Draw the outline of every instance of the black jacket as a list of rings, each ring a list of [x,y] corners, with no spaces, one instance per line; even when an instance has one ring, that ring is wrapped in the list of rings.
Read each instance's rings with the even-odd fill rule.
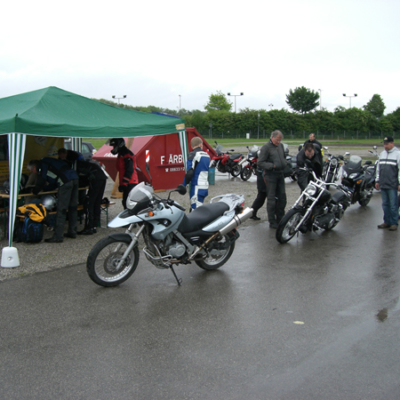
[[[271,140],[261,148],[260,155],[258,159],[257,164],[258,168],[261,168],[267,171],[274,171],[283,173],[283,171],[287,164],[283,146],[281,143],[277,146],[274,145]]]
[[[314,156],[309,160],[305,155],[305,150],[304,148],[297,154],[297,165],[298,169],[297,173],[298,177],[298,185],[302,191],[305,189],[312,177],[312,175],[307,171],[301,170],[298,168],[303,168],[306,164],[306,159],[310,161],[312,165],[313,170],[317,176],[317,177],[321,177],[322,173],[322,157],[318,149],[315,149]]]

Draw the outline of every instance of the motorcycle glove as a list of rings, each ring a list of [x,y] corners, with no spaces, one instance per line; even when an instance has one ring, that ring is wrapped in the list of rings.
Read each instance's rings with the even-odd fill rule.
[[[185,175],[185,184],[188,185],[191,181],[194,175],[194,169],[192,168],[190,168]]]
[[[124,185],[119,185],[118,190],[120,192],[124,192],[124,190],[126,186]]]

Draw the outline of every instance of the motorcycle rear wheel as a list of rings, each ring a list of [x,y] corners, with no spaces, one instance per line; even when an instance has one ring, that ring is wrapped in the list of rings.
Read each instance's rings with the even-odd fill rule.
[[[231,175],[234,177],[235,177],[239,176],[242,170],[242,167],[238,164],[234,166],[231,171]]]
[[[276,238],[278,242],[282,244],[286,243],[292,239],[294,235],[298,232],[295,228],[303,216],[302,210],[296,209],[290,209],[285,215],[280,222],[276,232]]]
[[[252,170],[248,167],[243,167],[240,173],[240,175],[242,180],[246,181],[250,178],[252,174]]]
[[[89,254],[87,260],[87,271],[91,280],[97,284],[104,287],[109,287],[116,286],[127,280],[133,273],[137,267],[139,259],[139,251],[137,246],[133,248],[129,255],[120,269],[117,269],[119,261],[131,242],[129,238],[125,240],[120,240],[110,237],[106,237],[98,242],[92,249]]]
[[[234,250],[235,246],[235,242],[232,242],[228,248],[221,250],[214,249],[210,250],[208,257],[204,259],[199,260],[195,260],[196,264],[201,268],[208,271],[215,270],[219,268],[227,262],[231,256]],[[225,234],[219,242],[221,244],[229,240],[229,234]]]

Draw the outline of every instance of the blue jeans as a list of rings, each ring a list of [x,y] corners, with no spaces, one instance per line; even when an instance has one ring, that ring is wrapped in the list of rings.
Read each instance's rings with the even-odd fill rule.
[[[398,225],[399,212],[398,211],[398,193],[397,189],[381,189],[382,205],[383,210],[384,214],[384,222],[389,225]]]

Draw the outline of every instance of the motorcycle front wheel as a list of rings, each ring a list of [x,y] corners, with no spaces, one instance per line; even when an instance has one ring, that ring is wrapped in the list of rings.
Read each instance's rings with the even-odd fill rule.
[[[231,171],[231,175],[234,177],[235,177],[239,176],[242,170],[242,167],[238,164],[234,166]]]
[[[221,249],[214,249],[210,250],[207,257],[199,260],[195,260],[196,264],[201,268],[208,271],[215,270],[219,268],[228,261],[232,254],[234,250],[235,246],[235,242],[232,242],[227,248]],[[229,241],[229,234],[225,234],[221,240],[217,242],[219,245],[223,245],[225,243]]]
[[[92,281],[101,286],[108,287],[116,286],[127,280],[133,273],[137,267],[139,259],[139,249],[135,246],[119,269],[118,266],[119,262],[127,248],[131,242],[129,238],[125,240],[120,240],[110,237],[106,237],[98,242],[92,249],[89,254],[87,260],[87,271],[89,276]]]
[[[369,198],[361,200],[358,201],[360,206],[364,207],[368,205],[370,201],[371,198],[369,196]]]
[[[246,181],[250,178],[252,174],[252,170],[248,167],[245,167],[241,170],[240,175],[242,180]]]
[[[295,229],[299,222],[303,216],[302,210],[296,209],[290,209],[285,215],[280,222],[276,232],[276,238],[278,242],[282,244],[286,243],[292,239],[294,235],[299,231]]]

